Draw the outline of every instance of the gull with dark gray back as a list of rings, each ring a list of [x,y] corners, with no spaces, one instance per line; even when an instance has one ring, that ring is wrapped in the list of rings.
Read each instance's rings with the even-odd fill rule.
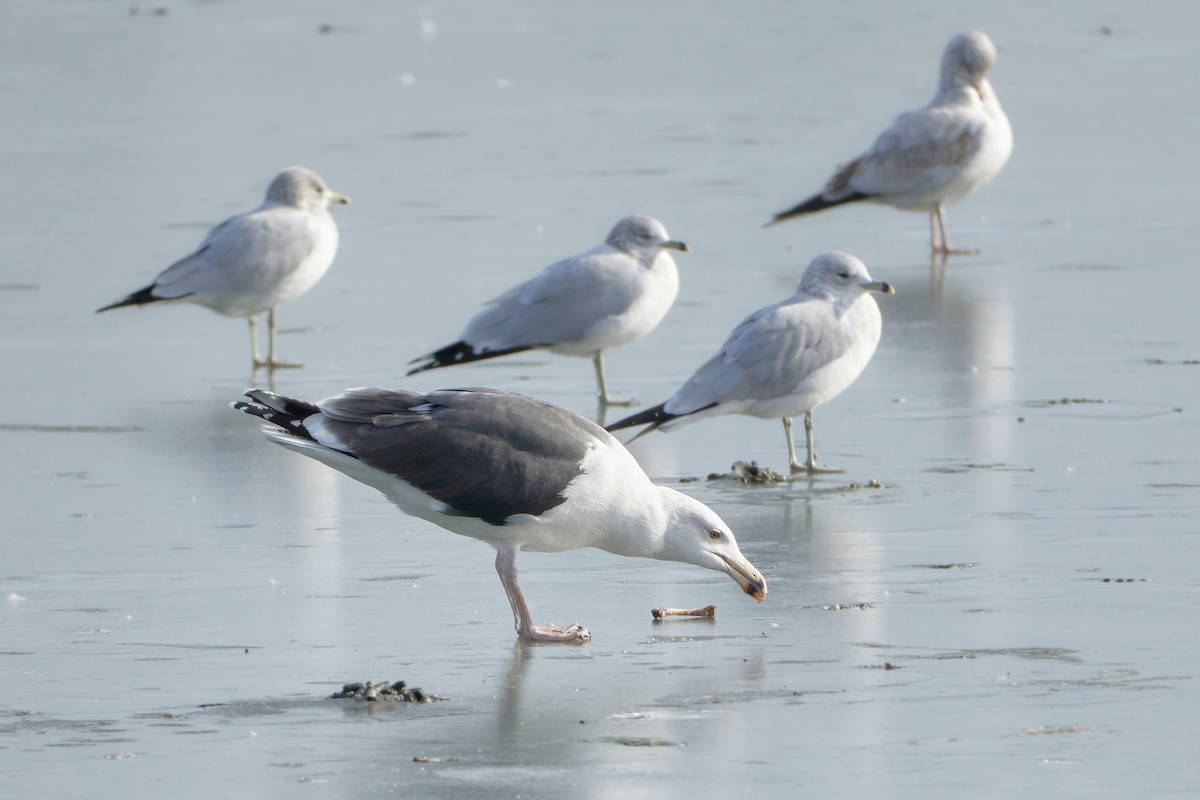
[[[273,441],[322,462],[380,490],[402,510],[455,533],[485,541],[497,549],[496,568],[510,602],[518,635],[531,640],[580,643],[591,638],[584,626],[535,625],[517,582],[516,556],[520,551],[557,552],[592,546],[618,555],[686,562],[727,574],[748,594],[761,602],[767,592],[764,577],[744,558],[729,527],[707,506],[673,489],[653,484],[622,444],[597,424],[544,401],[495,389],[452,389],[425,393],[359,387],[314,404],[255,389],[246,393],[252,402],[234,402],[233,407],[270,423],[262,429]]]

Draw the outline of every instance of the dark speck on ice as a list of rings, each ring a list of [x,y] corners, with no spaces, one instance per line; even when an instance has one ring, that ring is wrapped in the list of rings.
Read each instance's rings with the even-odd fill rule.
[[[368,680],[364,682],[353,682],[344,684],[341,690],[332,694],[330,699],[349,699],[373,702],[385,701],[390,702],[427,703],[445,699],[417,687],[409,688],[404,680],[392,683],[384,682],[373,682]]]
[[[748,462],[736,461],[731,466],[731,472],[727,474],[713,473],[708,475],[708,480],[727,480],[731,479],[747,485],[766,485],[790,481],[789,477],[765,467],[759,467],[755,461]]]

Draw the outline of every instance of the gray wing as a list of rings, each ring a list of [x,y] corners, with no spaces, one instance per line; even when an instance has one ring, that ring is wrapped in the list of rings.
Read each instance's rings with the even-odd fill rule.
[[[630,279],[641,266],[637,259],[603,244],[587,253],[552,264],[536,276],[498,297],[470,321],[461,339],[477,347],[492,349],[563,344],[582,340],[596,323],[624,312],[636,299],[636,282]]]
[[[601,428],[558,407],[521,395],[489,389],[443,390],[424,395],[415,392],[374,389],[356,389],[318,403],[322,416],[314,437],[324,445],[348,453],[364,463],[409,483],[448,507],[444,513],[475,517],[497,526],[515,514],[539,515],[564,501],[562,493],[569,482],[582,473],[581,463],[598,438],[608,437]]]
[[[272,284],[292,273],[310,256],[316,247],[317,232],[311,215],[291,207],[275,206],[232,217],[211,230],[196,251],[167,268],[154,280],[153,296],[166,299],[191,295],[202,296],[254,290],[265,282]]]
[[[877,139],[870,150],[854,163],[852,172],[842,171],[834,179],[842,178],[845,187],[864,194],[886,196],[934,189],[952,181],[958,175],[958,167],[974,154],[985,121],[983,116],[961,106],[931,106],[901,114]]]
[[[755,312],[734,330],[716,355],[699,368],[665,405],[666,412],[679,415],[691,413],[709,406],[744,401],[770,400],[790,394],[812,373],[842,356],[852,344],[834,318],[829,304],[802,295]]]

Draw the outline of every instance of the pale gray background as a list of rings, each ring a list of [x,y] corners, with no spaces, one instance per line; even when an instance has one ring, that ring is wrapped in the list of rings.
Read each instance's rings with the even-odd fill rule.
[[[0,145],[3,155],[0,297],[0,508],[0,794],[15,797],[1085,797],[1192,797],[1197,790],[1198,381],[1195,146],[1200,139],[1194,2],[861,2],[165,2],[165,16],[119,1],[6,0],[0,7]],[[223,218],[256,205],[273,173],[294,162],[309,166],[356,203],[335,209],[344,242],[331,272],[310,294],[281,310],[281,354],[308,367],[276,375],[275,389],[315,399],[351,386],[489,385],[525,391],[594,415],[589,363],[541,354],[403,378],[405,361],[452,338],[479,303],[559,257],[593,246],[622,214],[652,213],[696,251],[681,257],[680,301],[658,331],[607,359],[613,389],[660,402],[749,311],[790,294],[810,257],[834,246],[857,254],[899,293],[881,299],[886,329],[876,358],[853,388],[816,415],[821,455],[847,475],[762,490],[705,482],[683,485],[727,519],[771,586],[758,606],[717,573],[589,551],[523,558],[523,585],[540,621],[587,623],[596,638],[586,648],[517,646],[489,548],[402,516],[372,490],[269,444],[226,404],[249,385],[244,323],[191,307],[91,312],[148,281]],[[989,32],[1001,53],[992,79],[1016,129],[1014,158],[995,183],[949,211],[953,240],[985,251],[931,270],[925,217],[880,207],[846,208],[761,231],[771,214],[810,194],[897,114],[931,97],[944,41],[971,25]],[[633,451],[658,480],[703,476],[746,458],[781,469],[786,458],[779,423],[729,417],[637,442]],[[452,699],[435,705],[374,709],[323,699],[345,680],[402,678]],[[651,606],[719,604],[716,623],[651,624]],[[884,489],[838,491],[876,478]]]

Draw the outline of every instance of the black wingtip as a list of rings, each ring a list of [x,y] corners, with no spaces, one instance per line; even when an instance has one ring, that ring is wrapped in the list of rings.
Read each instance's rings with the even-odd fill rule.
[[[302,438],[313,439],[312,435],[305,429],[303,423],[309,417],[320,412],[318,406],[309,402],[276,394],[263,389],[249,389],[244,394],[253,402],[237,401],[230,403],[231,408],[258,418]]]
[[[100,308],[95,311],[99,313],[109,310],[126,306],[135,305],[142,305],[159,301],[166,298],[157,297],[153,293],[154,285],[150,285],[131,294],[121,300]]]
[[[264,389],[254,388],[245,391],[245,396],[252,400],[253,404],[243,404],[248,406],[255,405],[263,407],[288,417],[300,419],[319,413],[320,409],[316,404],[300,399],[280,395]]]
[[[493,358],[534,349],[534,346],[520,346],[496,350],[476,350],[474,346],[463,341],[459,341],[408,362],[417,365],[405,373],[409,376],[428,370]]]
[[[605,429],[610,432],[645,424],[652,424],[652,429],[678,416],[665,411],[665,402],[656,406],[637,413],[609,425]]]
[[[405,374],[407,376],[411,376],[418,373],[440,367],[445,365],[437,363],[430,359],[426,359],[424,362],[413,368],[408,370]],[[412,363],[423,360],[421,359],[415,359]]]
[[[766,228],[793,218],[821,211],[830,208],[867,199],[871,196],[855,192],[835,200],[827,199],[823,193],[816,194],[795,206],[777,214],[762,227]]]

